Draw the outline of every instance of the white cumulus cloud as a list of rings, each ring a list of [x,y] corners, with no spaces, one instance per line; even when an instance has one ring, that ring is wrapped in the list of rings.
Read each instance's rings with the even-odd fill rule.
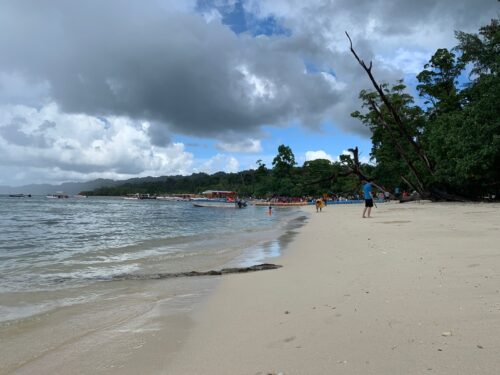
[[[190,174],[193,163],[193,155],[185,151],[183,143],[171,143],[161,147],[152,144],[148,132],[149,124],[134,121],[124,117],[115,117],[101,118],[80,114],[64,114],[59,111],[57,105],[52,103],[39,109],[23,106],[4,106],[0,108],[0,151],[4,156],[0,161],[0,171],[7,171],[14,165],[30,165],[26,169],[16,175],[16,184],[22,184],[27,177],[40,176],[40,181],[62,182],[68,180],[87,180],[95,178],[110,178],[119,179],[151,175]],[[0,184],[5,184],[8,176],[12,183],[12,176],[6,173],[0,173]]]
[[[331,161],[329,162],[333,162],[336,159],[331,156],[324,151],[323,150],[319,150],[317,151],[307,151],[305,154],[305,161],[310,161],[320,159],[325,159]]]

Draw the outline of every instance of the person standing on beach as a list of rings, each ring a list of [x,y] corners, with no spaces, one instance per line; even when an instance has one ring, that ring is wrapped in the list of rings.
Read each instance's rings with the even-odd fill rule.
[[[363,184],[363,189],[365,202],[365,206],[364,208],[362,217],[365,218],[370,218],[371,213],[371,209],[373,206],[372,186],[370,180],[363,180],[364,186]]]
[[[318,198],[315,203],[316,211],[317,212],[321,212],[322,210],[323,205],[323,201],[319,198]]]

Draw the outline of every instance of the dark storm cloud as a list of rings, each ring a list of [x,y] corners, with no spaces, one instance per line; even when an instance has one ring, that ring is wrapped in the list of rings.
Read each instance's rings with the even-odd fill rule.
[[[163,147],[164,147],[170,143],[171,141],[170,135],[167,129],[161,124],[156,123],[152,123],[147,130],[147,132],[151,140],[151,142],[154,146]]]
[[[207,23],[200,15],[169,12],[158,6],[156,1],[128,2],[125,7],[123,1],[9,1],[1,4],[0,29],[0,48],[8,56],[0,62],[0,70],[20,73],[50,83],[50,94],[63,111],[96,115],[124,115],[139,119],[146,119],[169,125],[170,130],[198,136],[215,136],[229,130],[251,134],[262,124],[280,124],[297,117],[312,123],[319,121],[323,112],[336,97],[334,91],[320,77],[308,77],[303,74],[303,66],[299,56],[283,51],[273,51],[271,42],[262,41],[243,36],[238,37],[226,27],[217,23]],[[260,82],[268,83],[270,92],[258,93]],[[163,137],[159,142],[166,141],[165,133],[153,128],[151,134]]]

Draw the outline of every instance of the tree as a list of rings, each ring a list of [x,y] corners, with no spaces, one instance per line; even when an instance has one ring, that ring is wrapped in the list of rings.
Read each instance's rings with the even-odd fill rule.
[[[275,194],[282,195],[287,195],[287,196],[296,194],[295,184],[293,180],[293,170],[296,163],[294,155],[290,147],[281,144],[278,148],[278,155],[273,159],[272,182],[272,190]]]
[[[387,100],[398,114],[400,119],[404,124],[404,132],[400,130],[401,125],[396,123],[389,109],[376,92],[361,90],[360,97],[363,102],[362,107],[367,108],[367,112],[363,114],[357,111],[350,115],[361,120],[372,131],[372,148],[371,155],[378,165],[379,176],[383,177],[385,186],[390,181],[392,186],[396,186],[394,175],[400,181],[404,182],[407,186],[425,196],[429,194],[425,187],[431,179],[427,166],[415,151],[412,143],[416,143],[421,149],[421,135],[423,127],[423,113],[421,109],[414,105],[413,97],[405,92],[405,85],[400,81],[391,88],[386,84],[381,84],[380,88]],[[411,142],[407,140],[409,135]]]
[[[366,113],[357,111],[352,114],[371,129],[373,145],[372,156],[377,162],[376,175],[381,176],[392,175],[391,182],[396,174],[410,187],[426,198],[459,200],[463,196],[469,198],[478,198],[490,193],[498,195],[500,175],[500,111],[499,106],[500,84],[498,74],[500,63],[500,39],[499,22],[496,18],[488,25],[481,28],[479,35],[456,32],[460,44],[451,51],[444,49],[438,49],[417,77],[419,94],[427,100],[425,109],[416,106],[412,97],[404,91],[404,85],[400,82],[390,88],[387,84],[379,84],[373,75],[371,62],[367,65],[357,54],[347,33],[352,54],[368,75],[374,87],[374,91],[363,90],[360,94]],[[470,80],[463,88],[459,86],[459,79],[467,66],[472,66]]]
[[[290,147],[281,144],[278,148],[278,155],[274,158],[272,163],[273,167],[273,171],[276,176],[283,177],[289,177],[291,172],[293,168],[296,164],[294,155]]]
[[[331,179],[329,178],[334,172],[332,164],[329,160],[323,159],[315,159],[317,160],[307,161],[303,164],[302,170],[303,190],[303,194],[318,196],[327,193],[331,190]]]
[[[500,176],[500,109],[498,104],[500,100],[500,81],[499,77],[500,57],[500,34],[499,19],[493,19],[490,24],[480,28],[478,35],[461,32],[456,33],[459,44],[454,50],[459,57],[455,62],[456,67],[463,69],[467,64],[471,67],[470,80],[458,94],[461,105],[459,109],[448,108],[436,117],[428,110],[428,123],[425,136],[429,145],[429,152],[436,161],[436,176],[442,184],[447,184],[460,194],[470,197],[480,197],[490,194],[498,195]]]
[[[427,104],[432,104],[428,111],[433,114],[460,110],[461,107],[460,102],[459,91],[456,85],[458,84],[457,79],[464,68],[464,63],[457,60],[455,54],[445,49],[438,49],[427,64],[424,65],[424,70],[416,76],[420,84],[416,86],[420,96],[428,98]]]

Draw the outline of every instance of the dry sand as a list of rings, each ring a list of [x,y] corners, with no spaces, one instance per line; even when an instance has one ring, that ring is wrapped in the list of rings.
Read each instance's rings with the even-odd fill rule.
[[[192,318],[194,322],[189,334],[162,370],[163,374],[233,374],[305,374],[500,374],[500,204],[474,204],[388,203],[373,209],[373,219],[361,219],[362,206],[329,206],[317,215],[313,207],[303,208],[311,214],[308,223],[302,227],[284,256],[275,261],[284,267],[277,270],[225,277],[216,292]],[[148,374],[148,366],[145,362],[143,374]]]

